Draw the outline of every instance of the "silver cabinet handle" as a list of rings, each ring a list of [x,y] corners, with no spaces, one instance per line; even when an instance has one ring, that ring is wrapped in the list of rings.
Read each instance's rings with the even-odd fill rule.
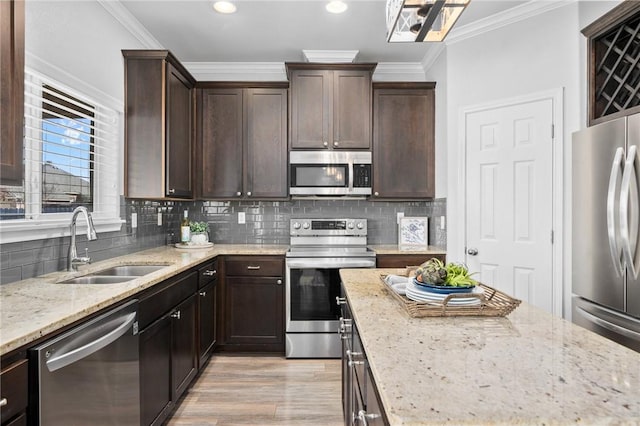
[[[476,256],[478,254],[478,250],[475,248],[469,248],[466,253],[472,256]]]
[[[336,296],[336,303],[338,306],[346,304],[346,298],[338,296]]]
[[[8,403],[8,402],[7,398],[3,398],[1,399],[0,400],[0,407],[6,406]]]
[[[374,192],[374,194],[375,196],[379,196],[379,192],[375,191],[377,192]]]
[[[282,279],[277,279],[276,284],[278,285],[282,285],[283,281],[282,283]]]
[[[638,216],[639,205],[636,168],[635,167],[637,155],[637,147],[634,145],[629,148],[622,179],[620,195],[620,234],[623,245],[623,253],[626,264],[635,279],[638,277],[638,270],[635,264],[635,253],[637,246],[637,241],[639,221]],[[629,212],[632,211],[631,222],[629,220]],[[634,188],[632,189],[632,183]]]
[[[617,198],[620,194],[619,187],[622,176],[623,156],[625,151],[620,146],[616,151],[612,164],[608,188],[606,212],[607,216],[607,227],[610,253],[617,276],[621,277],[623,272],[621,248],[619,242],[620,235],[619,232],[619,217],[616,216],[616,208],[619,204],[619,199]]]
[[[205,270],[202,275],[205,276],[215,276],[217,273],[217,271],[215,270]]]
[[[259,270],[261,268],[258,264],[258,266],[253,266],[249,265],[248,267],[247,265],[247,270]]]
[[[172,188],[168,190],[169,195],[170,194],[174,194],[175,193],[175,189]]]
[[[179,310],[171,314],[171,318],[174,318],[180,320],[181,318],[181,311]]]
[[[361,409],[358,413],[357,419],[360,421],[363,426],[368,426],[368,420],[373,420],[379,418],[380,416],[379,414],[375,414],[371,413],[371,414],[366,413],[366,411],[362,410]]]
[[[206,296],[206,291],[201,291],[203,292],[199,292],[199,296],[204,297]]]
[[[241,196],[242,194],[242,192],[238,191],[237,193],[236,191],[236,196]]]
[[[339,142],[338,141],[334,141],[333,145],[334,147],[338,147],[339,146]]]
[[[247,196],[252,196],[252,192],[248,191],[250,192],[247,192]]]
[[[364,354],[360,352],[352,352],[351,350],[347,350],[346,353],[348,360],[348,367],[352,367],[356,365],[362,365],[364,364],[364,360],[354,360],[353,357],[360,356]]]
[[[324,147],[328,147],[328,142],[326,141],[324,141],[323,144]]]

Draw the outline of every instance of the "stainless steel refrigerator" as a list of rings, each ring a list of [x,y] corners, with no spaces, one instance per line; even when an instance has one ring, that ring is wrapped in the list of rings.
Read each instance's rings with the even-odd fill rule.
[[[640,352],[640,253],[638,237],[640,218],[638,185],[640,173],[640,113],[599,124],[573,134],[572,149],[572,312],[573,322]]]

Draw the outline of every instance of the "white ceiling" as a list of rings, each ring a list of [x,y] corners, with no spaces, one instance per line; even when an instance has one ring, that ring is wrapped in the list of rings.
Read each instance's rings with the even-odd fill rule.
[[[130,12],[163,47],[169,49],[183,62],[267,62],[304,61],[302,50],[358,50],[357,62],[420,63],[435,43],[386,43],[385,0],[347,0],[349,10],[337,16],[327,12],[324,7],[328,0],[236,0],[238,12],[231,15],[220,15],[212,9],[212,1],[198,0],[121,0],[121,4]],[[450,36],[462,27],[528,2],[511,0],[472,0],[460,19]]]

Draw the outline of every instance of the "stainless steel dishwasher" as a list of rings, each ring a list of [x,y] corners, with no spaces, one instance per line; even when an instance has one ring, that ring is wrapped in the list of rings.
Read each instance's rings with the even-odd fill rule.
[[[83,425],[140,425],[138,329],[137,324],[138,300],[133,300],[77,327],[31,350],[30,356],[37,369],[38,390],[37,413],[40,425]]]

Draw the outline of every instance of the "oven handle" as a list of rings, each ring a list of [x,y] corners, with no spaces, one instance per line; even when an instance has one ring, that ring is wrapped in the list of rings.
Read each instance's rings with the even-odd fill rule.
[[[374,268],[376,263],[375,258],[367,259],[336,258],[335,258],[310,258],[306,259],[287,259],[286,264],[288,268],[326,268],[324,269],[333,268]]]

